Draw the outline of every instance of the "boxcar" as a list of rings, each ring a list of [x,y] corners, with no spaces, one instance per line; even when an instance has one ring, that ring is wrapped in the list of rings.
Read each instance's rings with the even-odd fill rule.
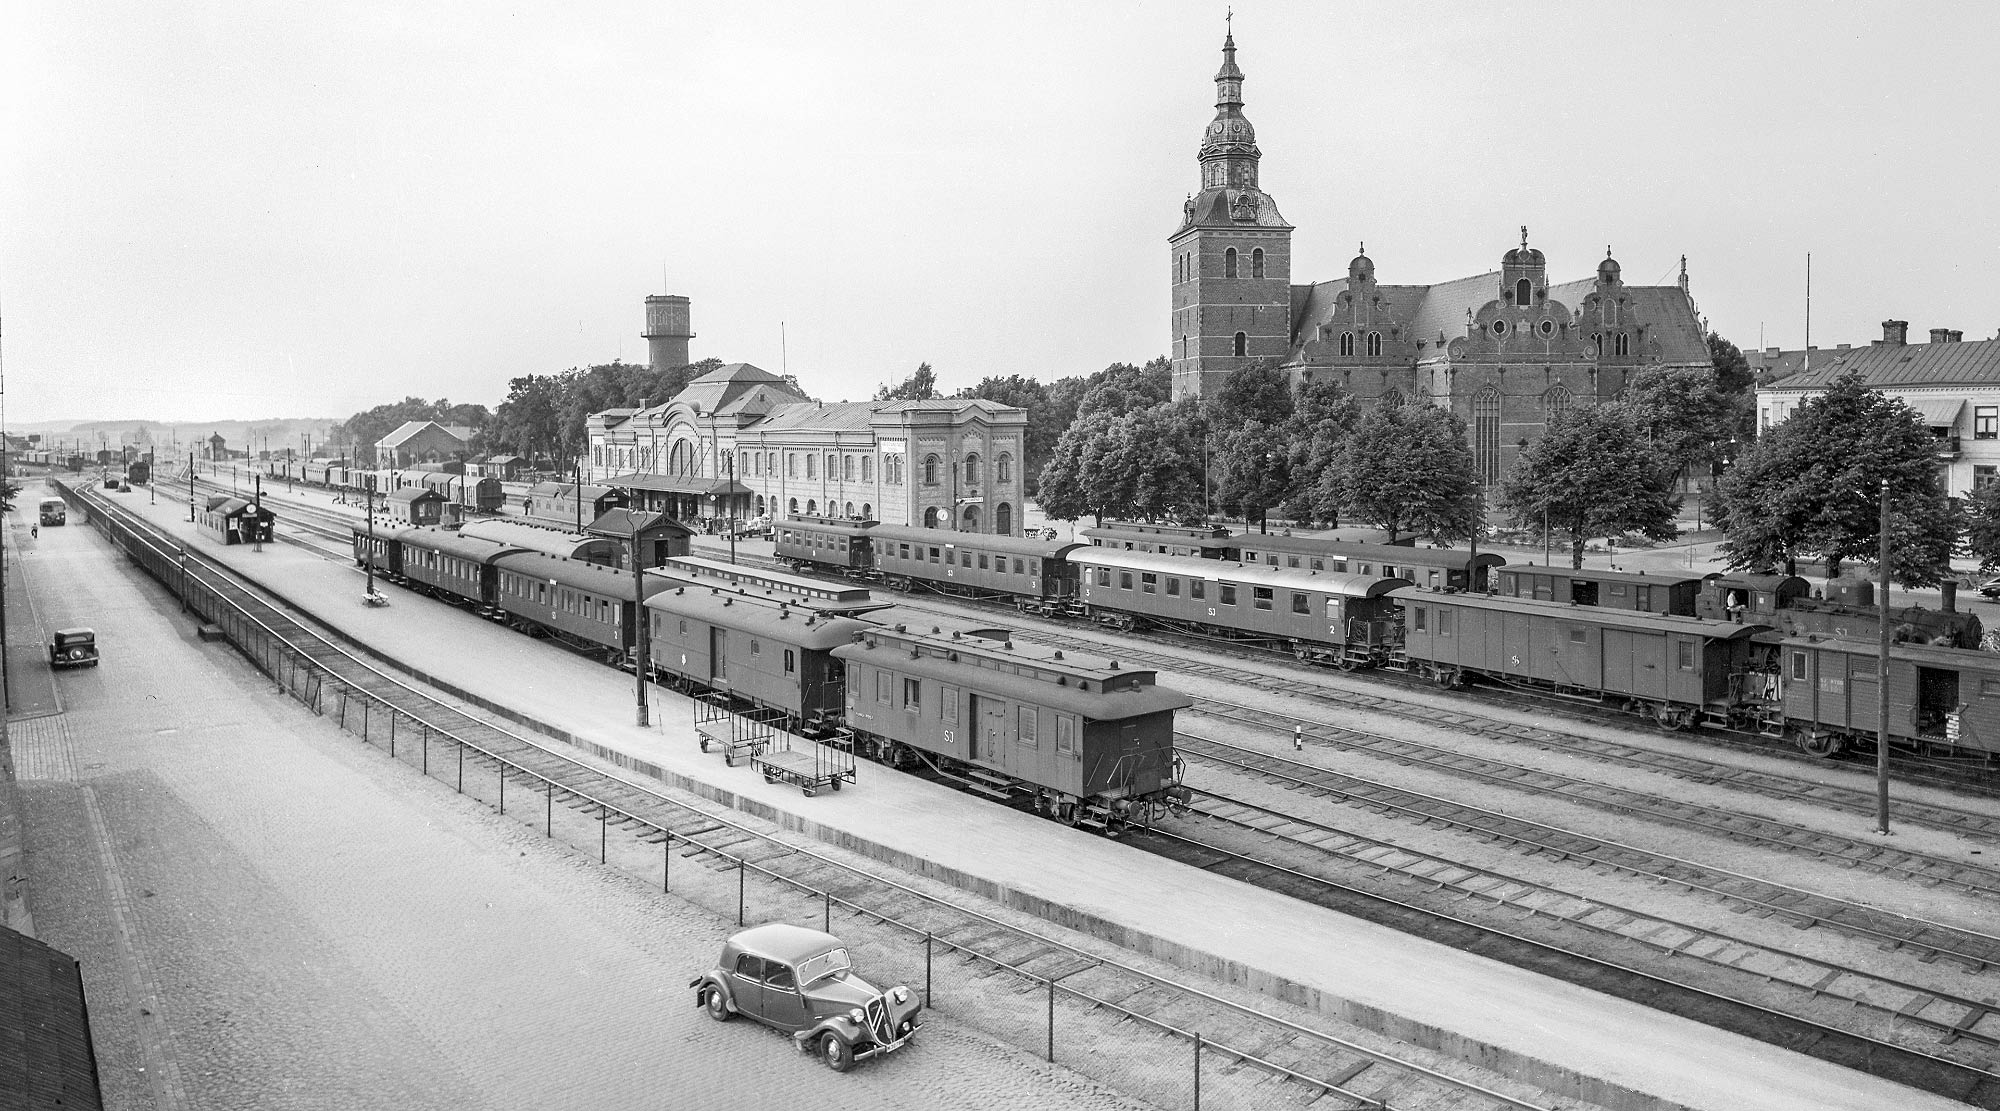
[[[1476,594],[1459,594],[1407,586],[1392,593],[1404,610],[1403,650],[1410,668],[1448,686],[1473,678],[1594,697],[1673,727],[1688,727],[1702,720],[1728,720],[1741,711],[1742,676],[1751,671],[1756,648],[1751,639],[1761,626]]]
[[[1114,521],[1102,526],[1083,529],[1080,534],[1090,545],[1119,550],[1162,554],[1180,557],[1221,558],[1229,536],[1228,529],[1217,527],[1187,528]]]
[[[396,541],[401,550],[400,573],[406,585],[449,602],[473,606],[487,614],[498,613],[498,559],[524,550],[517,547],[461,535],[447,528],[410,529],[398,534]]]
[[[776,556],[799,567],[856,575],[870,571],[873,566],[870,541],[871,530],[877,527],[873,522],[856,522],[794,517],[777,524],[772,531]]]
[[[1504,557],[1491,553],[1476,553],[1466,549],[1434,548],[1270,535],[1246,534],[1229,538],[1222,551],[1222,559],[1299,570],[1330,571],[1389,578],[1403,577],[1418,586],[1478,591],[1488,590],[1491,569],[1505,563]]]
[[[1024,609],[1040,612],[1063,612],[1074,606],[1077,596],[1076,572],[1066,555],[1084,545],[1068,541],[1052,541],[1009,536],[883,525],[873,529],[870,535],[875,567],[886,586],[905,591],[920,585],[948,594],[979,598],[1013,598]]]
[[[609,509],[627,505],[627,492],[610,486],[556,482],[545,482],[532,486],[524,499],[525,518],[532,523],[558,529],[578,529],[588,526]]]
[[[1173,712],[1192,704],[1186,696],[1156,685],[1153,670],[1121,668],[1116,661],[977,637],[911,632],[904,626],[876,626],[832,653],[846,664],[846,721],[861,749],[892,764],[919,763],[973,791],[1004,800],[1020,798],[1053,818],[1107,830],[1148,823],[1160,808],[1186,800],[1174,751]]]
[[[1495,595],[1526,598],[1560,603],[1696,617],[1698,601],[1704,589],[1705,579],[1700,576],[1659,575],[1620,571],[1547,567],[1532,565],[1506,565],[1489,573]]]
[[[496,557],[496,603],[509,624],[523,631],[545,634],[578,648],[601,653],[609,662],[620,663],[627,659],[636,636],[634,586],[629,573],[539,552],[517,552]],[[666,584],[655,581],[647,589],[663,589]]]
[[[1301,660],[1333,663],[1346,669],[1389,663],[1396,647],[1398,612],[1389,592],[1409,584],[1406,579],[1252,566],[1212,559],[1186,558],[1081,546],[1068,556],[1079,572],[1080,594],[1086,614],[1125,629],[1153,625],[1205,635],[1278,645],[1292,650]]]
[[[831,583],[823,579],[796,575],[747,564],[738,564],[692,555],[677,555],[666,558],[657,569],[647,571],[681,582],[705,587],[718,586],[798,606],[818,614],[850,616],[887,607],[890,603],[875,600],[867,587],[851,584]]]
[[[809,728],[838,717],[843,707],[844,667],[830,652],[871,626],[851,618],[823,616],[770,600],[739,595],[709,587],[678,585],[651,595],[646,601],[650,635],[649,652],[654,674],[682,690],[701,689],[720,691],[783,713],[794,728]]]
[[[1889,733],[1891,744],[1989,759],[2000,750],[2000,653],[1905,643],[1892,648],[1889,663]],[[1879,644],[1856,640],[1795,636],[1780,640],[1780,680],[1786,736],[1808,752],[1831,757],[1851,747],[1873,748],[1880,721]]]
[[[510,520],[496,519],[484,519],[464,523],[460,529],[462,535],[510,545],[529,550],[605,566],[615,565],[622,560],[623,547],[618,540],[601,537],[591,537]]]

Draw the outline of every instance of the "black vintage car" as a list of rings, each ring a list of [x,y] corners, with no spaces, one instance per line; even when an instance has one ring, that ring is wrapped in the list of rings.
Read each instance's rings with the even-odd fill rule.
[[[918,1027],[921,1004],[907,986],[880,991],[853,972],[844,943],[830,934],[782,923],[771,923],[740,931],[726,941],[716,968],[692,980],[697,1002],[717,1022],[740,1014],[789,1033],[800,1048],[813,1050],[834,1071],[846,1071],[854,1062],[905,1047]]]
[[[58,630],[53,634],[49,648],[50,661],[53,668],[96,666],[100,663],[95,633],[93,629],[80,627]]]

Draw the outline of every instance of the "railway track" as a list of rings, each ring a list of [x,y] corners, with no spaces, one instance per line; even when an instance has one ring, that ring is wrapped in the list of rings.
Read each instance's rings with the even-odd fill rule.
[[[1329,1095],[1359,1107],[1526,1111],[1550,1105],[1447,1074],[1417,1058],[1327,1033],[998,918],[774,836],[714,807],[680,800],[632,775],[616,774],[464,712],[396,679],[335,642],[223,568],[98,495],[72,491],[90,510],[90,520],[161,583],[193,600],[207,620],[225,622],[255,663],[309,705],[351,727],[350,716],[389,715],[387,755],[465,792],[468,763],[476,780],[497,783],[499,812],[508,814],[508,783],[513,782],[513,816],[554,829],[556,805],[595,821],[600,861],[608,860],[611,835],[659,847],[663,884],[671,881],[674,854],[736,871],[739,883],[750,868],[789,887],[824,897],[829,922],[836,904],[856,932],[893,923],[933,944],[1045,985],[1052,1014],[1058,992],[1085,1010],[1126,1015],[1112,1043],[1093,1047],[1092,1054],[1152,1053],[1159,1033],[1202,1033],[1210,1054],[1221,1053],[1261,1105],[1319,1107]],[[397,721],[405,722],[401,752],[396,748]]]
[[[1761,1039],[1804,1048],[1807,1052],[1985,1107],[2000,1106],[2000,1076],[1991,1069],[1992,1049],[2000,1043],[2000,1020],[1985,1001],[1964,999],[1827,962],[1752,946],[1624,908],[1363,837],[1260,805],[1218,795],[1204,795],[1181,826],[1134,831],[1127,839],[1137,847],[1320,905]],[[1932,1033],[1943,1048],[1917,1046],[1897,1033],[1915,1025]],[[1734,981],[1736,991],[1696,982],[1691,960],[1715,979]],[[1855,1013],[1866,1013],[1874,1030],[1856,1029]],[[1578,937],[1599,942],[1592,952]]]

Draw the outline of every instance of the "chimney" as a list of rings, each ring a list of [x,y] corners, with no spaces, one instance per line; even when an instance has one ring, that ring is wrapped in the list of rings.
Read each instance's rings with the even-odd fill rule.
[[[1770,346],[1765,349],[1765,358],[1775,361],[1779,358],[1782,352],[1782,348],[1777,346]]]
[[[1909,322],[1901,320],[1887,320],[1882,322],[1883,332],[1882,344],[1899,346],[1907,343],[1907,338]]]
[[[1933,344],[1940,344],[1953,342],[1953,334],[1950,329],[1942,328],[1931,328],[1929,332],[1929,342]]]

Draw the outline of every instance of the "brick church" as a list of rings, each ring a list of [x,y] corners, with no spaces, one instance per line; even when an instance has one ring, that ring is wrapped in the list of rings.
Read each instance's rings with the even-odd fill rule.
[[[1551,286],[1543,252],[1528,245],[1527,228],[1496,271],[1431,285],[1382,285],[1365,250],[1350,262],[1345,278],[1295,285],[1291,276],[1290,226],[1260,186],[1255,130],[1243,113],[1243,74],[1236,64],[1233,36],[1225,36],[1216,112],[1200,146],[1201,190],[1185,202],[1183,223],[1171,237],[1173,396],[1212,395],[1231,372],[1273,359],[1301,378],[1332,378],[1363,400],[1422,397],[1458,412],[1466,421],[1480,474],[1489,485],[1497,482],[1522,446],[1539,435],[1549,414],[1575,405],[1614,400],[1629,374],[1643,366],[1714,368],[1689,288],[1684,257],[1676,286],[1626,286],[1609,251],[1593,277]]]

